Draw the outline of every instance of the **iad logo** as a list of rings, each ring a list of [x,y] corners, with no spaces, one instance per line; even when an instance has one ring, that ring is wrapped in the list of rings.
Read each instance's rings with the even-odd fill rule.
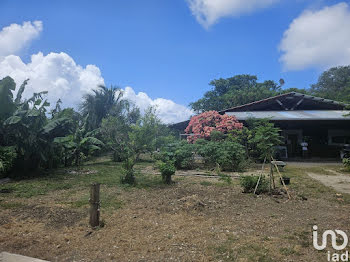
[[[326,230],[322,235],[322,242],[320,246],[318,243],[318,228],[315,224],[313,227],[313,245],[315,249],[320,250],[324,250],[327,246],[327,240],[329,235],[331,239],[331,244],[333,248],[334,249],[338,251],[342,250],[346,248],[348,244],[348,237],[344,231],[340,230]],[[329,250],[327,256],[328,261],[349,261],[349,252],[347,251],[345,252],[340,254],[335,252],[333,253],[332,254]],[[341,236],[343,240],[342,239],[342,244],[338,245],[337,240],[337,234]]]

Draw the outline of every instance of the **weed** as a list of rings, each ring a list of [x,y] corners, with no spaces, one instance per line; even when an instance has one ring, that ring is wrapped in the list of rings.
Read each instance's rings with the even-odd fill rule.
[[[0,201],[0,207],[4,209],[13,209],[20,208],[24,206],[26,206],[22,203],[18,202],[6,202]]]
[[[201,180],[200,185],[205,186],[210,186],[214,184],[208,181],[202,181]]]

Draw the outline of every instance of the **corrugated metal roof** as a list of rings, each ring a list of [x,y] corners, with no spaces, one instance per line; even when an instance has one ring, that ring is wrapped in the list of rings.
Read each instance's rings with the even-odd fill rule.
[[[350,120],[350,116],[344,116],[350,114],[350,110],[306,110],[300,111],[296,110],[294,111],[257,111],[235,112],[226,112],[227,115],[232,115],[236,116],[238,120],[246,120],[252,118],[259,118],[257,119],[265,118],[269,118],[272,120]]]

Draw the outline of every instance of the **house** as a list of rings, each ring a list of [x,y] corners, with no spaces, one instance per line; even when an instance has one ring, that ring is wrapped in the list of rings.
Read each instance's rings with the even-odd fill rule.
[[[267,118],[281,129],[281,135],[284,141],[280,148],[282,158],[297,158],[302,156],[302,148],[300,144],[305,140],[308,144],[308,156],[312,158],[340,158],[340,152],[345,144],[350,144],[350,111],[346,109],[347,105],[339,102],[294,92],[279,95],[265,99],[227,109],[220,112],[222,114],[234,115],[240,121],[244,123],[249,119],[254,118],[258,119]],[[172,125],[172,127],[183,132],[189,121],[186,121]]]

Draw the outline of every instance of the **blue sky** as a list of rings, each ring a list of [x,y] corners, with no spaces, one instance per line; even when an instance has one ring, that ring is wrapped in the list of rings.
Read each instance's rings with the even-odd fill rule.
[[[327,37],[322,30],[318,32],[325,25],[316,23],[320,19],[326,23],[341,11],[345,17],[336,23],[338,27],[345,27],[349,21],[349,6],[344,1],[282,0],[245,0],[180,0],[78,1],[39,1],[0,0],[0,30],[13,24],[22,25],[26,21],[41,21],[41,27],[27,39],[18,50],[3,52],[2,56],[18,55],[24,64],[32,63],[31,55],[42,52],[44,58],[50,53],[65,53],[84,69],[88,65],[93,65],[100,70],[100,78],[95,76],[93,81],[103,81],[107,85],[117,85],[123,88],[128,87],[133,96],[137,96],[140,91],[152,102],[158,98],[168,99],[185,106],[203,96],[204,92],[211,90],[208,84],[212,79],[229,77],[238,74],[256,74],[261,81],[270,79],[277,81],[282,78],[286,81],[285,87],[307,88],[316,81],[320,73],[331,66],[349,63],[348,57],[342,58],[340,54],[323,51],[333,45],[312,47]],[[318,33],[319,41],[315,43],[307,39],[303,39],[303,25],[305,21],[315,25],[309,26],[308,30]],[[12,63],[11,68],[0,65],[0,76],[5,72],[22,80],[25,74],[18,75],[18,70]],[[295,18],[300,22],[295,24],[285,42],[284,52],[278,49],[285,34]],[[61,75],[55,83],[55,88],[65,88],[64,81],[65,76]],[[307,47],[306,51],[295,50],[293,43],[304,42]],[[304,61],[315,49],[319,52]],[[279,61],[283,53],[287,53],[286,60]],[[60,63],[62,57],[56,57],[51,60]],[[335,8],[338,3],[339,9],[327,12],[328,8]],[[345,43],[340,48],[347,50],[350,46]],[[0,34],[0,60],[1,58],[1,32]],[[51,89],[49,80],[47,89]],[[180,109],[173,106],[174,111]],[[339,59],[332,59],[338,55]]]

